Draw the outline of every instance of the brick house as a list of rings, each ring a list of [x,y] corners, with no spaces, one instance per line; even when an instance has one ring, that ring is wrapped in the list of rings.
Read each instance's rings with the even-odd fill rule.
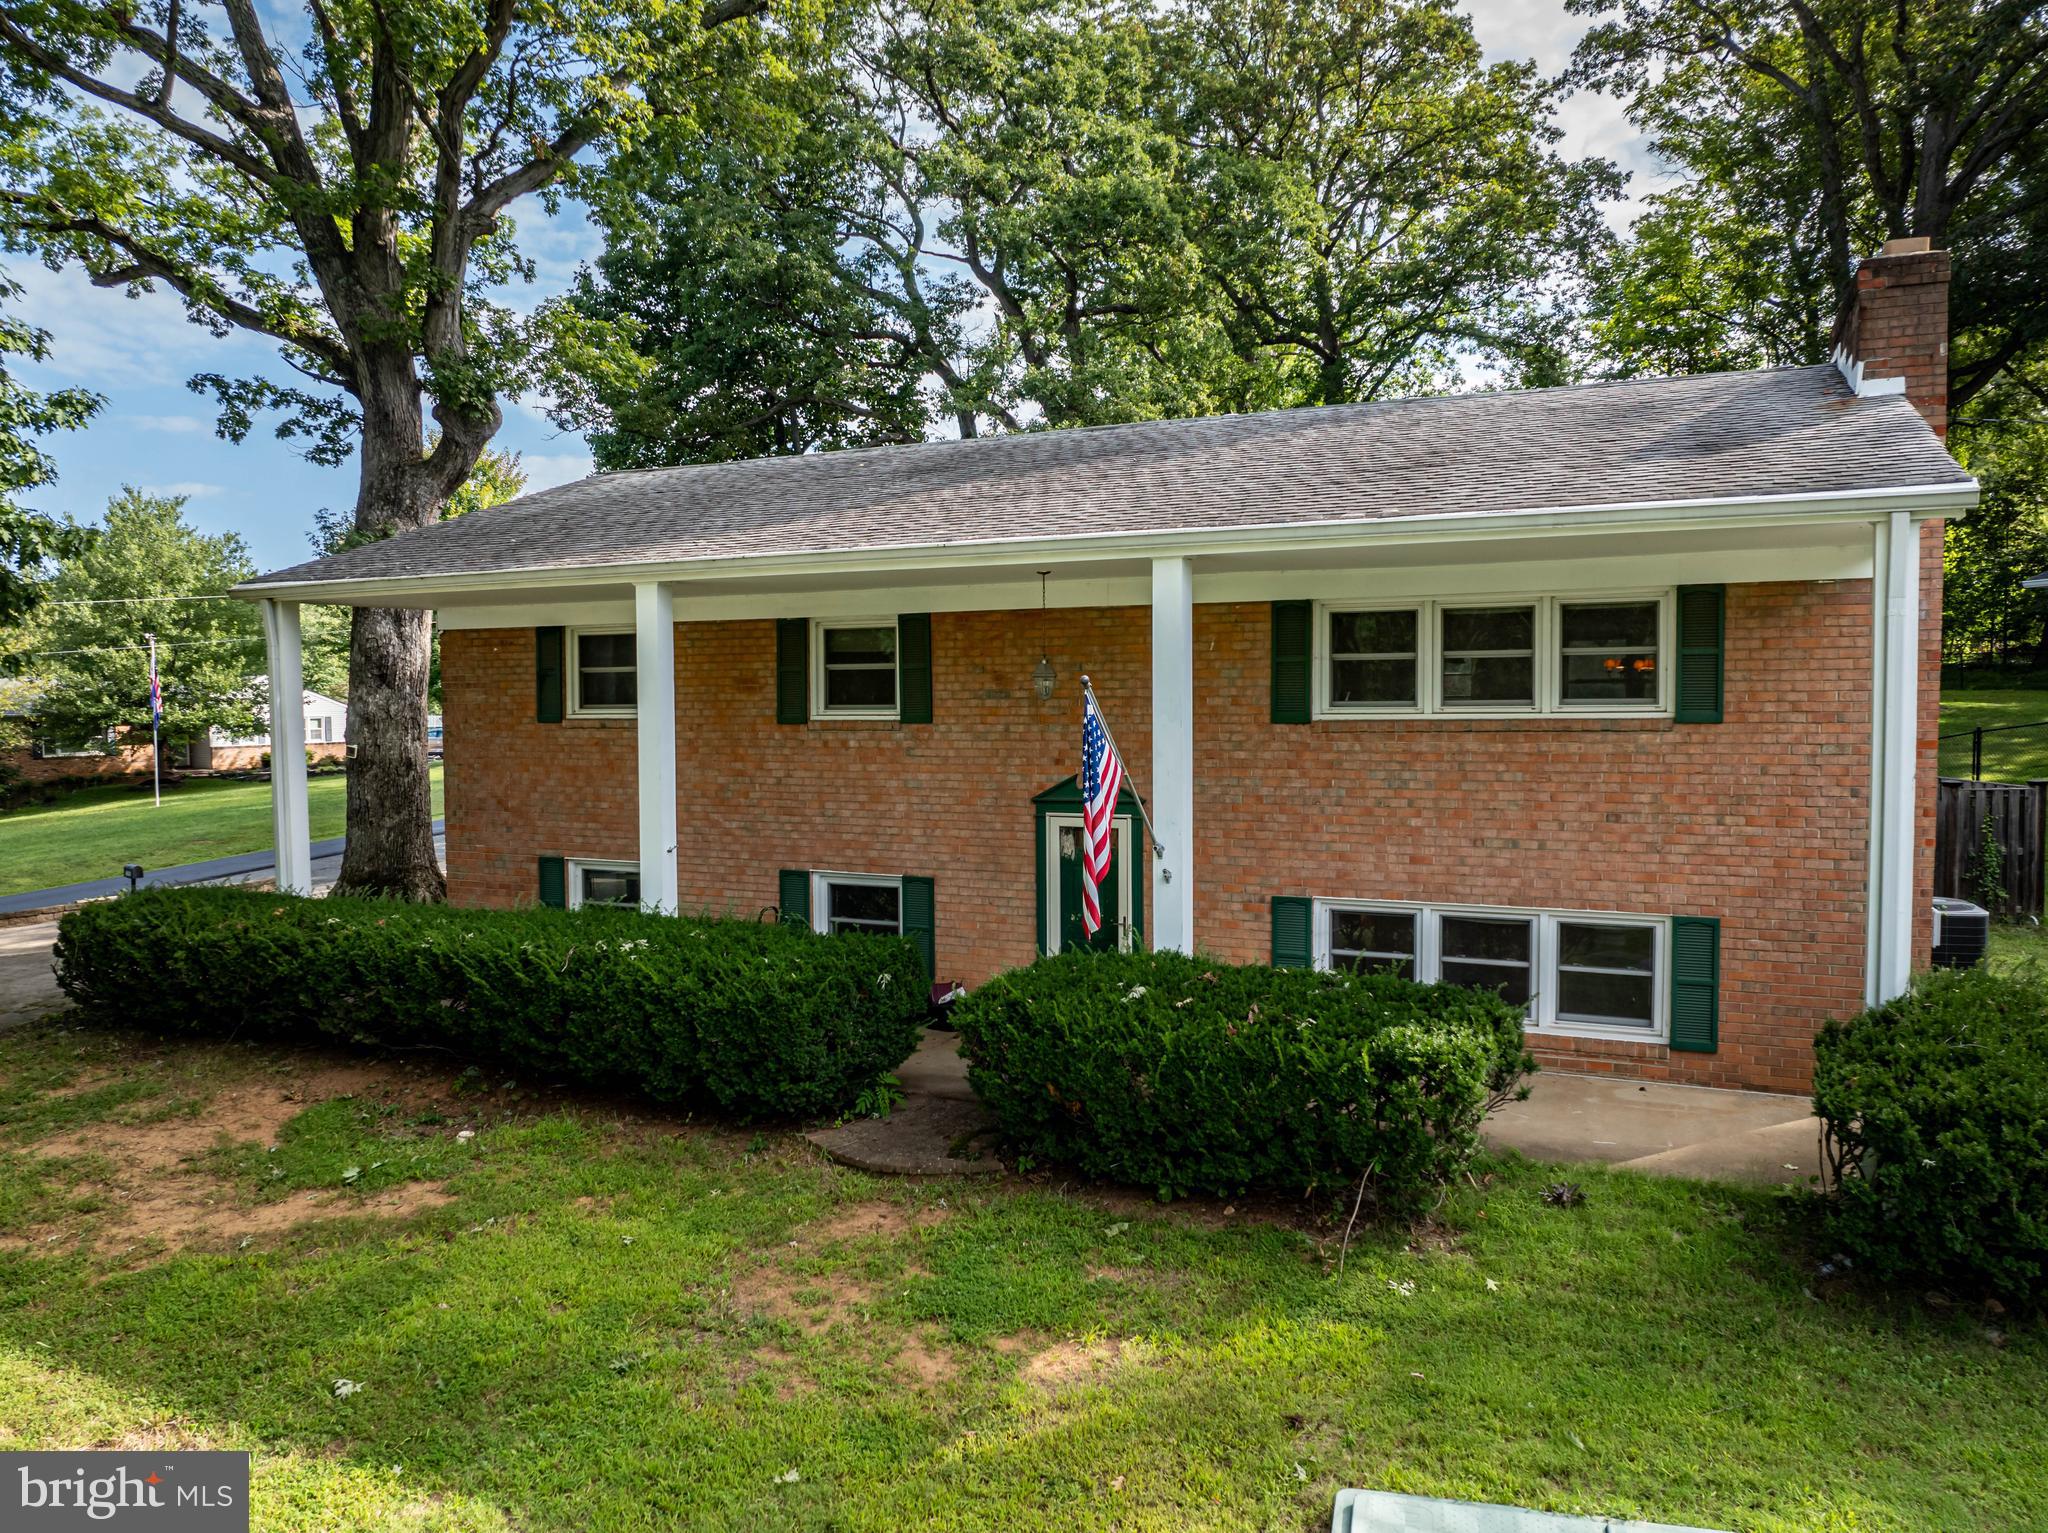
[[[441,630],[450,898],[483,906],[612,899],[911,931],[932,951],[939,976],[972,982],[1080,940],[1074,854],[1081,675],[1090,676],[1157,830],[1154,848],[1126,802],[1106,904],[1108,939],[1289,964],[1391,964],[1422,979],[1492,984],[1529,1003],[1531,1044],[1550,1065],[1722,1086],[1803,1089],[1816,1023],[1902,989],[1928,951],[1942,520],[1973,505],[1977,486],[1944,451],[1947,255],[1901,241],[1864,264],[1833,365],[1119,426],[600,476],[251,582],[268,615],[275,687],[296,686],[299,601],[431,607]],[[279,774],[284,885],[304,886],[302,788]]]

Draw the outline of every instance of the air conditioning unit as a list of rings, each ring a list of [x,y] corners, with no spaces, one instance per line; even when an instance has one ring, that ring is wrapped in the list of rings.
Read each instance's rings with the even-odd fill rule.
[[[1932,961],[1934,966],[1959,969],[1975,966],[1983,961],[1988,947],[1990,916],[1985,909],[1969,901],[1951,897],[1936,897],[1933,902],[1934,920]]]

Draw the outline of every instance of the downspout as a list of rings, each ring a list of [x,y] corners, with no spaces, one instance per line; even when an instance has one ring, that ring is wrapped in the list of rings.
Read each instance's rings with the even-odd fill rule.
[[[1917,813],[1916,773],[1918,744],[1919,528],[1908,513],[1893,513],[1878,529],[1881,630],[1876,639],[1880,669],[1874,736],[1878,765],[1878,790],[1873,806],[1875,928],[1872,1000],[1879,1003],[1905,992],[1911,981],[1915,924]]]

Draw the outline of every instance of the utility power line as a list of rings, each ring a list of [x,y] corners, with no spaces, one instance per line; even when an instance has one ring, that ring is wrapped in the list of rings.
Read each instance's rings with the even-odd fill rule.
[[[29,652],[32,658],[72,655],[103,654],[130,652],[147,652],[149,645],[88,647],[50,651]],[[167,648],[183,647],[187,648],[229,645],[261,645],[264,641],[258,635],[245,638],[182,640],[167,638],[160,641]]]
[[[44,606],[145,604],[160,602],[197,602],[231,600],[239,599],[225,594],[213,595],[161,596],[91,599],[46,599],[38,604]]]

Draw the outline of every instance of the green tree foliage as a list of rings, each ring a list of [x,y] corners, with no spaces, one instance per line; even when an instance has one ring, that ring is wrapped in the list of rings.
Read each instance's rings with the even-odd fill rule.
[[[563,398],[562,421],[591,430],[601,466],[634,466],[916,438],[946,423],[961,434],[1242,410],[1445,386],[1465,359],[1493,360],[1518,377],[1545,377],[1557,368],[1556,268],[1599,241],[1594,204],[1615,182],[1604,163],[1567,164],[1552,151],[1554,88],[1523,65],[1484,66],[1467,22],[1439,0],[1191,0],[1144,8],[1106,0],[878,0],[839,12],[822,48],[763,89],[745,131],[665,135],[619,171],[606,252],[575,302],[605,324],[638,326],[651,382],[621,374]]]
[[[1568,0],[1572,12],[1601,19],[1580,43],[1573,77],[1618,94],[1692,186],[1653,209],[1651,225],[1602,299],[1630,301],[1637,313],[1597,332],[1621,371],[1661,366],[1656,312],[1682,293],[1706,303],[1707,351],[1763,360],[1803,354],[1791,343],[1820,292],[1831,315],[1849,288],[1856,259],[1889,237],[1924,236],[1955,253],[1950,404],[1959,409],[2048,338],[2048,15],[2036,0]],[[1718,220],[1731,212],[1725,239],[1713,239]]]
[[[177,600],[220,595],[255,572],[242,540],[234,534],[204,535],[183,520],[183,497],[158,496],[127,488],[110,502],[100,534],[61,566],[48,584],[48,600],[38,611],[21,659],[38,685],[33,705],[38,736],[67,748],[112,745],[123,731],[150,732],[147,634],[156,633],[164,712],[162,736],[167,744],[197,738],[216,727],[241,736],[259,732],[257,679],[263,668],[263,641],[256,608],[241,600]]]
[[[56,465],[39,441],[43,435],[82,427],[105,401],[85,390],[68,389],[42,393],[24,386],[9,368],[7,358],[21,357],[40,362],[48,356],[49,333],[12,315],[0,314],[0,627],[19,621],[36,606],[47,561],[78,555],[89,540],[89,534],[21,504],[20,495],[55,481]],[[0,304],[18,301],[21,291],[18,285],[0,276]]]
[[[368,535],[429,524],[464,483],[501,423],[500,396],[539,382],[555,361],[591,366],[607,349],[588,319],[554,304],[523,312],[492,295],[530,273],[508,213],[526,195],[553,197],[582,178],[588,156],[641,135],[651,121],[696,118],[724,80],[766,49],[761,0],[670,5],[661,0],[570,0],[534,7],[503,0],[410,0],[403,7],[322,0],[265,9],[248,0],[152,0],[108,6],[77,0],[0,0],[0,242],[118,290],[169,288],[204,327],[272,337],[295,380],[195,378],[218,402],[223,433],[240,440],[260,411],[281,411],[279,431],[328,464],[360,451],[355,526]],[[425,614],[364,609],[353,618],[351,704],[363,759],[348,783],[351,832],[342,886],[424,897],[441,892],[430,829],[424,727],[430,644]]]
[[[1617,175],[1603,162],[1566,163],[1554,153],[1557,86],[1520,61],[1485,65],[1469,21],[1447,0],[1201,0],[1161,30],[1169,53],[1173,136],[1188,154],[1192,212],[1205,275],[1227,301],[1227,323],[1239,354],[1284,358],[1289,402],[1331,403],[1447,388],[1457,381],[1462,357],[1498,359],[1520,381],[1557,382],[1562,333],[1554,289],[1602,239],[1596,202],[1620,190]]]
[[[2039,386],[2028,387],[2037,368],[2020,369],[1981,396],[1953,428],[1949,444],[1984,487],[1980,506],[1945,530],[1943,657],[1951,663],[2004,665],[2048,670],[2048,592],[2025,589],[2023,581],[2048,572],[2048,409]]]
[[[1586,322],[1600,371],[1613,375],[1680,375],[1825,361],[1840,295],[1838,275],[1829,267],[1818,174],[1794,118],[1769,83],[1736,74],[1713,82],[1718,96],[1710,109],[1658,115],[1653,129],[1660,154],[1694,171],[1692,177],[1672,190],[1651,194],[1626,238],[1612,243],[1596,260]]]

